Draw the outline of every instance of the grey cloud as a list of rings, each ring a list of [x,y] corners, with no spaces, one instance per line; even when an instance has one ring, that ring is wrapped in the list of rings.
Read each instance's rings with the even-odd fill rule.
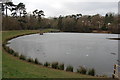
[[[69,3],[63,4],[66,6],[64,6],[66,10],[72,10],[76,12],[84,12],[82,13],[87,12],[93,13],[92,12],[98,12],[99,14],[99,11],[101,15],[101,10],[103,14],[104,12],[104,14],[108,12],[113,12],[117,13],[118,7],[118,3],[116,2],[79,2],[77,3]],[[90,14],[88,13],[87,13],[85,14]],[[97,13],[94,13],[95,14]]]
[[[82,13],[84,16],[84,14],[86,15],[91,14],[95,14],[100,13],[98,14],[104,15],[108,12],[112,12],[117,13],[118,11],[118,3],[116,2],[76,2],[72,1],[74,2],[67,0],[69,1],[63,1],[59,3],[59,2],[56,4],[53,3],[55,2],[49,2],[51,1],[48,2],[47,0],[43,0],[41,1],[37,0],[36,2],[27,0],[21,0],[22,2],[26,4],[27,10],[28,12],[32,11],[36,9],[42,10],[44,11],[46,16],[48,17],[50,16],[54,17],[52,16],[66,15],[73,14]],[[57,8],[57,4],[62,6],[61,8]],[[14,0],[15,2],[17,1],[15,0]],[[54,0],[50,0],[52,1]]]
[[[53,14],[50,15],[55,16],[53,15],[57,16],[56,15],[58,16],[61,15],[74,14],[81,13],[86,15],[91,14],[91,15],[94,14],[98,14],[98,13],[102,15],[104,15],[108,12],[112,12],[117,13],[118,11],[118,3],[116,2],[73,2],[71,3],[67,2],[69,3],[64,3],[63,6],[64,7],[58,10],[54,9],[49,7],[49,10],[48,11]]]

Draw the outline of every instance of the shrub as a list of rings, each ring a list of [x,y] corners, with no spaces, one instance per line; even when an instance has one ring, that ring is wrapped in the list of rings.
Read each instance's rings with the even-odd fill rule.
[[[8,52],[11,54],[15,53],[14,52],[12,49],[8,48]]]
[[[21,54],[19,58],[23,60],[26,60],[26,57],[25,56]]]
[[[14,52],[13,55],[17,57],[19,57],[19,54],[16,52]]]
[[[4,42],[2,45],[4,49],[6,44]]]
[[[6,47],[3,48],[8,52],[9,51],[9,47],[6,46]]]
[[[35,64],[39,64],[39,62],[37,58],[35,58]]]
[[[52,68],[57,69],[58,69],[58,62],[53,62],[52,64]]]
[[[40,61],[39,64],[39,65],[43,65]]]
[[[89,69],[88,74],[88,75],[95,76],[95,69],[93,68],[91,69]]]
[[[86,74],[87,70],[85,67],[80,66],[80,69],[77,69],[77,72],[82,74]]]
[[[50,67],[50,63],[46,62],[45,61],[44,66],[48,67],[49,65]]]
[[[8,43],[3,43],[2,45],[3,47],[8,53],[13,54],[14,52],[12,49],[5,45]]]
[[[101,76],[107,78],[108,76],[104,74]]]
[[[34,60],[32,58],[28,58],[27,61],[30,62],[34,63]]]
[[[73,67],[69,65],[68,67],[67,65],[66,71],[74,72],[73,71]]]
[[[58,69],[63,70],[64,70],[64,64],[63,63],[58,65]]]

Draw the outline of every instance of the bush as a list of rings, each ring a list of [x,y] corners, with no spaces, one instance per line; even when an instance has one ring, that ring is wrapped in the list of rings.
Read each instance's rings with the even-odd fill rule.
[[[25,56],[21,54],[19,58],[23,60],[26,60],[26,57]]]
[[[6,46],[6,47],[3,48],[8,52],[9,51],[9,47]]]
[[[39,64],[39,65],[43,65],[40,61]]]
[[[66,71],[74,72],[73,71],[73,67],[69,65],[68,67],[67,65]]]
[[[45,61],[44,66],[48,67],[49,65],[50,67],[50,63],[46,62]]]
[[[64,64],[59,64],[58,67],[58,69],[63,70],[64,70]]]
[[[80,69],[77,69],[77,72],[82,74],[86,74],[87,70],[85,67],[80,66]]]
[[[14,52],[13,55],[17,57],[19,57],[19,54],[16,52]]]
[[[5,45],[7,44],[3,43],[2,45],[5,49]]]
[[[93,68],[91,69],[89,69],[88,74],[88,75],[95,76],[95,69]]]
[[[13,54],[14,54],[14,51],[12,49],[8,48],[8,53]]]
[[[35,58],[35,64],[39,64],[39,62],[37,58]]]
[[[57,69],[58,69],[58,62],[53,62],[52,64],[52,68]]]
[[[30,62],[34,63],[34,60],[32,58],[28,58],[27,61]]]
[[[101,30],[107,30],[109,29],[105,26],[103,26],[102,25]]]
[[[102,77],[107,78],[108,76],[104,74],[103,73]]]

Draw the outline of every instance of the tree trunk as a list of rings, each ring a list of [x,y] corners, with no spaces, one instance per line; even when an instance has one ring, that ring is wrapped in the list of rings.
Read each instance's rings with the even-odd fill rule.
[[[7,5],[6,8],[6,18],[8,16],[7,11]]]

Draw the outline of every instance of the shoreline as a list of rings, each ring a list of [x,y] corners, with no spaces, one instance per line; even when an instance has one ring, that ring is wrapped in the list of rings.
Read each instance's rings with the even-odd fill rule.
[[[120,38],[109,38],[107,39],[114,40],[120,40]]]
[[[33,32],[31,33],[27,33],[18,35],[11,37],[7,38],[3,41],[2,46],[4,50],[5,51],[10,55],[18,59],[19,60],[21,60],[19,57],[17,57],[11,54],[4,48],[8,47],[6,45],[9,40],[22,36],[33,34],[36,34],[40,32]],[[43,66],[44,65],[41,65],[33,63],[29,62],[31,63],[29,64],[41,66],[45,68],[56,70],[65,72],[70,72],[69,71],[62,70],[56,69],[55,69]],[[99,77],[87,75],[84,76],[89,76],[91,78],[99,78]],[[69,73],[74,73],[72,74],[76,73],[75,74],[83,75],[85,74],[80,74],[76,72],[71,72]],[[22,60],[22,61],[29,63],[27,60]],[[100,78],[102,78],[101,76]]]

